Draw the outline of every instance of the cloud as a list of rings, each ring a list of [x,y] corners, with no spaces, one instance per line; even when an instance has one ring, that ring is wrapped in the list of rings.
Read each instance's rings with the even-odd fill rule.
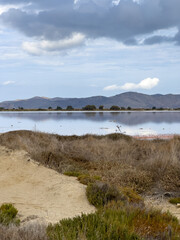
[[[21,9],[25,7],[25,6],[29,6],[29,4],[20,4],[14,5],[16,4],[11,4],[1,5],[0,3],[0,16],[3,12],[4,13],[10,10],[11,9]],[[0,2],[1,4],[1,0]]]
[[[15,83],[15,81],[6,81],[1,84],[5,86],[7,85],[10,85]]]
[[[75,32],[79,33],[88,38],[94,39],[103,37],[115,39],[127,45],[135,45],[139,44],[137,40],[140,36],[148,35],[160,29],[167,29],[180,26],[180,13],[179,15],[180,4],[180,0],[146,0],[142,1],[128,0],[80,0],[76,1],[72,0],[32,0],[28,2],[27,0],[0,0],[1,5],[13,4],[26,4],[31,2],[31,5],[25,7],[25,9],[10,9],[2,14],[1,14],[0,19],[4,24],[20,31],[27,36],[40,39],[44,39],[48,41],[57,41],[72,37],[70,36]],[[168,39],[166,38],[158,37],[145,41],[144,44],[162,43],[164,41],[180,43],[179,33],[177,36]]]
[[[71,49],[74,47],[81,46],[83,45],[85,40],[85,36],[79,33],[74,33],[71,38],[66,38],[62,40],[56,41],[43,40],[34,42],[24,42],[22,46],[25,51],[30,54],[35,55],[41,55],[49,53],[58,53],[67,50]]]
[[[121,86],[115,85],[111,85],[104,88],[104,90],[108,91],[111,90],[127,90],[125,91],[131,90],[142,89],[149,90],[153,88],[158,85],[159,81],[159,79],[157,78],[147,78],[143,80],[137,84],[133,83],[127,83]]]
[[[172,42],[174,41],[175,43],[175,38],[163,36],[157,36],[159,35],[151,37],[150,37],[146,39],[145,39],[143,43],[146,45],[151,45],[158,44],[166,42]]]

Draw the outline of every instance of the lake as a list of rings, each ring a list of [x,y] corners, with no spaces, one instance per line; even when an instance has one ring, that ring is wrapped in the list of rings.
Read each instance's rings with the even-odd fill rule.
[[[126,134],[133,136],[138,135],[142,136],[147,135],[170,134],[180,134],[180,111],[142,112],[135,112],[130,112],[0,112],[0,132],[2,133],[10,131],[19,130],[29,130],[60,134],[61,135],[69,135],[98,134],[106,134],[118,132]]]

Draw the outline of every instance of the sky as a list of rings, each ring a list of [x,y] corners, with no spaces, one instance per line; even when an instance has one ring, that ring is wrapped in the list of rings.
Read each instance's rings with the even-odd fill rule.
[[[110,96],[129,91],[134,91],[147,94],[180,94],[180,0],[50,0],[0,0],[0,101],[30,98],[35,96],[56,97],[86,97],[98,95]]]

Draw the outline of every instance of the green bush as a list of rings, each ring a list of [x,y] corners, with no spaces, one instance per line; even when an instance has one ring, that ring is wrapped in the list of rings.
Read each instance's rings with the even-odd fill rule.
[[[101,177],[99,176],[91,176],[87,174],[82,174],[78,176],[78,181],[83,184],[86,185],[93,183],[97,182],[95,181],[100,181],[101,179]]]
[[[78,240],[82,239],[91,240],[121,240],[119,239],[128,240],[140,240],[140,238],[131,230],[125,227],[123,223],[110,221],[114,219],[112,219],[108,220],[108,215],[103,216],[103,212],[98,212],[94,214],[85,215],[84,213],[82,216],[74,218],[75,219],[68,219],[60,221],[60,223],[53,226],[54,225],[49,225],[47,229],[49,240]]]
[[[101,207],[105,205],[109,202],[112,201],[116,201],[120,200],[123,201],[127,201],[127,197],[123,194],[119,192],[116,188],[109,185],[105,183],[98,181],[95,182],[90,184],[89,184],[86,190],[87,197],[90,203],[95,206],[97,207]]]
[[[180,204],[180,198],[172,198],[168,201],[172,204]]]
[[[47,229],[47,233],[50,240],[151,240],[166,240],[170,239],[172,240],[176,240],[180,239],[180,226],[177,219],[173,217],[168,213],[162,213],[159,211],[150,210],[146,210],[142,208],[130,206],[125,206],[119,203],[111,202],[103,208],[98,210],[96,213],[86,215],[84,214],[81,216],[70,219],[63,220],[59,223],[54,225],[49,225]]]
[[[2,206],[1,204],[0,211],[0,223],[4,225],[14,224],[18,225],[20,222],[20,220],[16,218],[18,211],[12,204],[3,204]]]

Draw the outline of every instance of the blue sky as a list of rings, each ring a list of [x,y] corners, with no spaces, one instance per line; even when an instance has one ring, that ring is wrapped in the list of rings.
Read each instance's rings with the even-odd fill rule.
[[[81,0],[77,1],[69,0],[52,0],[51,4],[46,0],[29,1],[25,0],[0,0],[0,101],[27,98],[35,96],[58,97],[84,97],[96,95],[110,96],[127,91],[135,91],[150,94],[160,93],[165,94],[171,93],[180,94],[180,14],[180,0],[142,0],[138,1],[128,0],[115,1],[109,0]]]

